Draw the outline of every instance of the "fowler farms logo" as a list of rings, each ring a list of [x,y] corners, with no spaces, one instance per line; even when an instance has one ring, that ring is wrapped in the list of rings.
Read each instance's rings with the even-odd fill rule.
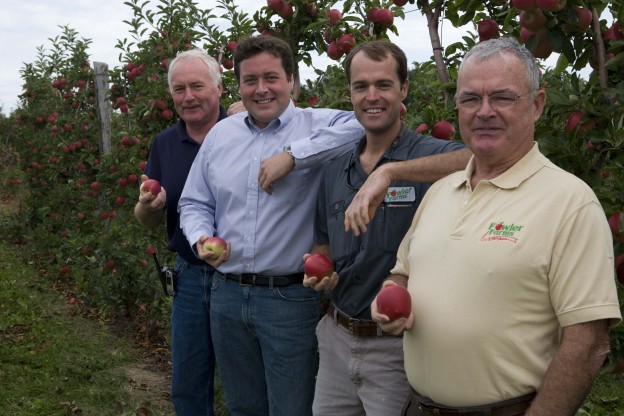
[[[404,187],[389,187],[386,194],[385,202],[411,202],[415,201],[415,188],[412,186],[408,186]]]
[[[519,239],[519,235],[522,230],[525,226],[513,224],[507,225],[502,221],[490,223],[487,232],[482,236],[481,241],[509,241],[513,243],[517,243]]]

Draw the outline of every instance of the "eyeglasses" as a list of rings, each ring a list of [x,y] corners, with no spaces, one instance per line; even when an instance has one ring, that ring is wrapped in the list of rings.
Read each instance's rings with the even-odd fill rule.
[[[534,90],[528,93],[520,95],[505,92],[493,94],[484,98],[487,99],[491,107],[495,110],[500,110],[512,107],[522,98],[526,98],[533,94]],[[471,94],[463,94],[455,97],[455,104],[458,109],[472,111],[480,109],[482,105],[484,97]]]

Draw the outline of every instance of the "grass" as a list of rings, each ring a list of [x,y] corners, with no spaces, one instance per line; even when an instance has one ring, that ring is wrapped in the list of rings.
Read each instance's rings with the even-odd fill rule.
[[[22,262],[12,246],[0,241],[0,378],[2,386],[0,390],[0,414],[5,416],[22,415],[174,415],[166,395],[168,388],[167,374],[145,363],[144,357],[130,340],[116,334],[106,322],[84,316],[80,305],[69,303],[66,296],[53,289],[40,271]]]

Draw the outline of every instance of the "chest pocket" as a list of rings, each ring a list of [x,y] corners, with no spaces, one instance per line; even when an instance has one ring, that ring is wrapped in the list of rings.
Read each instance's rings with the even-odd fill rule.
[[[368,229],[371,234],[371,238],[370,243],[385,251],[392,252],[396,252],[403,238],[410,226],[417,208],[416,203],[383,203],[377,210],[375,215],[380,217],[372,229]],[[372,237],[375,232],[375,238]]]
[[[357,253],[359,244],[358,239],[354,238],[353,233],[344,231],[344,223],[346,206],[343,200],[331,204],[328,208],[328,216],[327,221],[329,238],[332,257],[336,265],[336,270],[341,270],[348,262],[353,260]]]

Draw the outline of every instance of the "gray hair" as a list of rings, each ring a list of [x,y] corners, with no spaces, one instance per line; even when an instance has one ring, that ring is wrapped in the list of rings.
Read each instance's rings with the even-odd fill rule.
[[[171,81],[173,69],[180,62],[195,59],[201,60],[206,66],[213,81],[216,87],[221,84],[221,75],[219,63],[215,59],[210,56],[203,50],[198,48],[196,48],[179,53],[170,63],[169,65],[167,78],[169,90],[171,90]]]
[[[535,91],[539,89],[540,75],[540,70],[534,57],[530,51],[523,45],[519,44],[515,38],[511,37],[500,37],[502,38],[492,39],[478,43],[467,52],[458,70],[458,78],[465,63],[471,59],[480,62],[488,60],[495,56],[500,56],[504,54],[510,54],[516,57],[523,64],[526,74],[526,80],[531,91]]]

